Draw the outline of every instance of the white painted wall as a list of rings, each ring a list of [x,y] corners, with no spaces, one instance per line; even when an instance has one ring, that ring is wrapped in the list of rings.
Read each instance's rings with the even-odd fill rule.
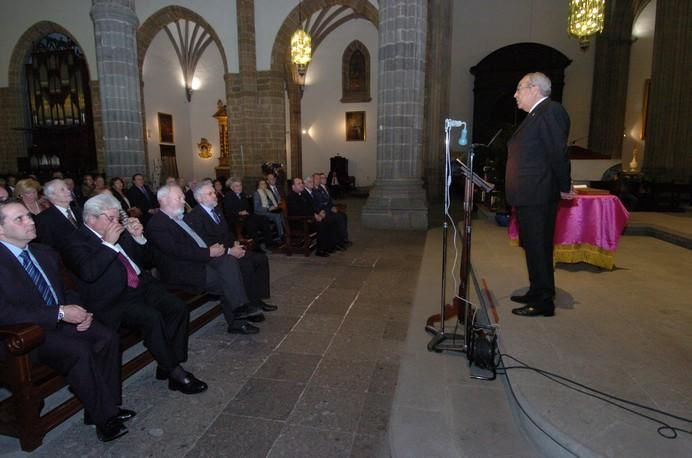
[[[318,171],[329,172],[329,158],[339,154],[349,160],[349,174],[356,177],[356,185],[361,186],[369,186],[375,181],[376,174],[377,132],[377,81],[378,31],[368,20],[357,20],[348,22],[331,33],[318,47],[306,75],[306,86],[302,101],[302,126],[306,133],[302,136],[303,158],[303,176]],[[367,103],[340,103],[342,92],[341,85],[342,56],[346,47],[355,39],[359,40],[369,49],[371,61],[371,93],[372,101]],[[366,142],[345,141],[345,115],[346,111],[366,111]]]
[[[190,179],[198,179],[215,174],[213,169],[218,163],[219,150],[218,129],[216,121],[212,116],[216,110],[217,99],[225,100],[225,87],[223,79],[223,67],[219,51],[213,44],[208,47],[198,64],[195,75],[200,80],[200,88],[193,93],[191,102],[187,103],[182,78],[182,72],[172,45],[166,33],[162,30],[154,39],[144,59],[143,73],[144,85],[143,93],[145,104],[147,136],[147,145],[150,163],[155,159],[160,159],[158,119],[158,112],[169,113],[173,116],[177,163],[180,175]],[[200,159],[197,154],[197,145],[202,137],[206,137],[213,146],[211,159]]]
[[[563,94],[563,103],[571,118],[570,141],[580,139],[575,143],[586,148],[589,124],[594,53],[594,45],[584,52],[580,49],[577,41],[569,37],[566,31],[566,25],[568,2],[552,0],[465,0],[453,2],[452,62],[451,67],[450,118],[466,120],[471,125],[473,121],[473,92],[474,78],[469,69],[490,53],[507,45],[523,42],[535,42],[556,48],[573,61],[565,70],[565,88]]]
[[[640,139],[642,128],[642,110],[645,80],[651,77],[655,23],[656,0],[652,0],[644,9],[634,23],[632,35],[636,39],[631,48],[627,98],[625,117],[625,135],[622,148],[622,161],[624,170],[629,170],[634,148],[638,149],[637,161],[641,170],[645,149],[645,141]]]

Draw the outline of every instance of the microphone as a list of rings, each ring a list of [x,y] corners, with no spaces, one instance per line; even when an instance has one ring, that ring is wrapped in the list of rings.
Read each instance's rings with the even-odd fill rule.
[[[446,126],[449,127],[461,127],[463,124],[465,127],[465,122],[460,120],[456,120],[448,118],[446,120]]]
[[[459,146],[464,146],[468,145],[468,133],[466,123],[463,123],[463,128],[460,135],[458,142]]]

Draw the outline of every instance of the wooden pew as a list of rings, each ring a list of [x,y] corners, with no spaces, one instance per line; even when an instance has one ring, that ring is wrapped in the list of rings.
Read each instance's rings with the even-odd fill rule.
[[[301,216],[289,216],[286,204],[282,201],[280,204],[282,211],[282,216],[284,224],[284,230],[285,242],[283,250],[286,255],[291,256],[294,250],[301,250],[305,256],[309,256],[312,250],[317,245],[317,227],[313,218]]]
[[[81,403],[74,395],[46,413],[41,412],[45,399],[66,386],[64,378],[49,367],[32,362],[30,353],[43,342],[44,336],[42,328],[34,324],[19,324],[0,327],[0,385],[8,389],[12,395],[0,402],[0,434],[19,438],[22,450],[31,451],[41,446],[44,435],[82,409]],[[141,353],[123,364],[121,370],[122,380],[126,379],[153,361],[153,356],[144,348]],[[195,293],[171,289],[172,292],[187,303],[192,312],[213,298],[205,293]],[[193,333],[221,314],[220,304],[216,304],[189,322],[189,334]],[[122,331],[121,336],[121,353],[142,341],[141,335],[133,331]]]

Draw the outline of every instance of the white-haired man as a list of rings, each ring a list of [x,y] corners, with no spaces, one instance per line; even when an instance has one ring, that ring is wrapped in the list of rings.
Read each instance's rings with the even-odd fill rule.
[[[66,184],[62,179],[55,179],[48,182],[44,185],[44,195],[49,200],[52,205],[41,213],[36,218],[36,224],[38,237],[38,241],[51,246],[58,251],[62,253],[71,234],[81,226],[82,222],[81,215],[74,213],[70,205],[73,199],[72,193]]]
[[[63,256],[68,267],[77,275],[80,292],[89,308],[101,322],[115,330],[121,327],[138,329],[143,334],[145,347],[151,352],[158,364],[156,378],[162,380],[168,379],[169,389],[179,391],[185,394],[194,394],[206,391],[207,385],[181,366],[188,358],[188,334],[189,310],[184,302],[167,291],[144,267],[150,263],[151,256],[141,223],[135,218],[130,218],[125,227],[119,220],[121,205],[112,195],[101,194],[86,200],[83,212],[84,226],[73,234]]]

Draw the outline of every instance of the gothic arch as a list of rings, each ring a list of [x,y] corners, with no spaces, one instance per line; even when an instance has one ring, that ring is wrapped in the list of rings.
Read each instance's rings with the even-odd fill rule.
[[[201,16],[193,11],[180,6],[167,6],[153,13],[140,27],[137,32],[138,56],[138,62],[140,74],[141,75],[145,55],[155,36],[169,24],[180,19],[188,20],[197,24],[203,28],[211,37],[220,52],[224,70],[224,74],[228,73],[228,66],[226,52],[218,35],[208,22]]]
[[[355,40],[346,47],[342,56],[342,97],[341,102],[367,102],[371,101],[370,87],[371,75],[370,66],[371,66],[369,49],[359,40]],[[363,60],[363,68],[354,69],[354,65],[353,58],[359,53]],[[354,70],[359,74],[354,76]],[[358,85],[354,88],[354,82]]]

